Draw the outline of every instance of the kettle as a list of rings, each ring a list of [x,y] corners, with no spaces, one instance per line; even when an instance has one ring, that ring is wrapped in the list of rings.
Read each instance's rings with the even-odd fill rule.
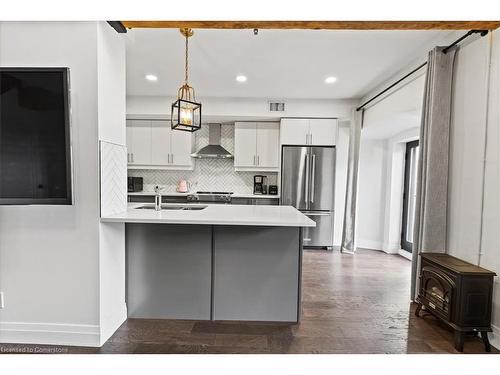
[[[191,188],[191,184],[189,181],[185,180],[180,180],[177,185],[176,191],[182,193],[188,193]]]

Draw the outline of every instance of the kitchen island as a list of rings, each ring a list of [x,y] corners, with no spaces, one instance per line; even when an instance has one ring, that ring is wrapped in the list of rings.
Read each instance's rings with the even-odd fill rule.
[[[291,206],[257,206],[220,204],[204,205],[163,205],[161,211],[155,211],[153,205],[129,204],[126,212],[102,217],[101,222],[126,223],[127,281],[127,302],[128,316],[133,318],[262,321],[298,322],[300,317],[300,301],[302,254],[302,227],[315,227],[314,222]]]

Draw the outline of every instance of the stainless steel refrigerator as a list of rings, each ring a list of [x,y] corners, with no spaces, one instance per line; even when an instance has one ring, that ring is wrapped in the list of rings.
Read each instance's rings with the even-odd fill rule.
[[[303,247],[324,247],[331,249],[333,245],[334,211],[335,160],[335,146],[282,146],[281,186],[280,205],[292,205],[316,222],[316,228],[304,228],[303,234],[304,238]]]

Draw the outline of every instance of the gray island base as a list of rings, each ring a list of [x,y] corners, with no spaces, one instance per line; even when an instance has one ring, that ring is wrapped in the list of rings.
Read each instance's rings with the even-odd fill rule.
[[[298,322],[300,317],[302,250],[302,228],[298,226],[264,226],[130,223],[126,227],[127,277],[127,309],[130,318],[259,321],[276,322]]]

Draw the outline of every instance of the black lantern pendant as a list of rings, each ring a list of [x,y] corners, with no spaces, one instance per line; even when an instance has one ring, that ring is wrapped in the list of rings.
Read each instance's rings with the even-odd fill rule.
[[[193,132],[201,128],[201,103],[196,102],[195,93],[194,88],[188,84],[188,38],[194,34],[193,30],[188,28],[184,28],[179,30],[185,37],[186,42],[185,46],[185,80],[183,85],[179,88],[177,100],[171,105],[171,128],[177,130],[188,131]]]

